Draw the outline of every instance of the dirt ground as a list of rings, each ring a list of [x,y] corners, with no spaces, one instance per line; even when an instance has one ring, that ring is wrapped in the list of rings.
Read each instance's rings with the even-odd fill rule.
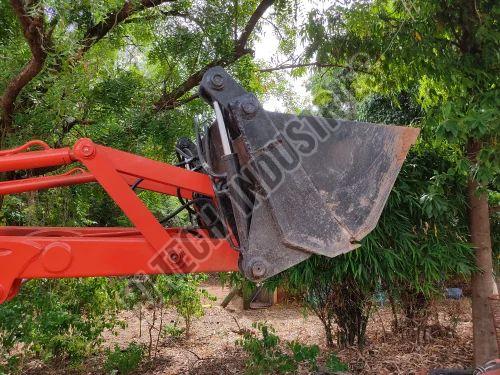
[[[242,298],[235,298],[225,310],[218,305],[229,291],[213,282],[203,286],[209,293],[217,297],[217,301],[209,301],[205,307],[205,316],[193,322],[190,338],[163,338],[159,341],[156,359],[141,369],[139,373],[149,375],[166,374],[240,374],[244,372],[245,355],[236,344],[242,329],[250,329],[253,322],[262,321],[272,325],[282,340],[297,340],[305,344],[318,344],[325,353],[327,351],[323,329],[319,320],[316,316],[307,313],[299,306],[292,304],[280,304],[267,309],[246,311],[242,309]],[[456,334],[437,328],[422,334],[423,339],[421,343],[406,339],[404,335],[391,333],[392,316],[388,307],[378,308],[369,323],[367,329],[368,343],[362,352],[356,348],[344,349],[338,352],[338,356],[349,365],[351,374],[424,374],[429,368],[472,368],[472,326],[470,314],[470,302],[466,299],[461,301],[446,301],[435,310],[440,310],[439,321],[450,325],[451,319],[456,322]],[[115,335],[106,334],[106,345],[112,347],[116,344],[126,346],[133,341],[148,344],[150,339],[147,321],[151,321],[151,311],[143,311],[142,327],[139,326],[139,312],[128,311],[122,316],[129,326]],[[96,358],[87,365],[85,373],[96,375],[99,362],[103,359]],[[178,319],[175,311],[164,311],[163,321],[167,324],[171,324]],[[28,373],[39,374],[48,370],[35,366]],[[153,341],[156,342],[157,332],[153,329]],[[179,325],[183,327],[183,322],[179,321]],[[54,369],[48,372],[54,375]]]

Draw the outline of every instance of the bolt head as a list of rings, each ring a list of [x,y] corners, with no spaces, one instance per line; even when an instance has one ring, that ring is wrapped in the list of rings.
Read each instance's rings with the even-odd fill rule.
[[[84,146],[82,149],[82,154],[86,156],[90,156],[92,153],[92,148],[88,146]]]
[[[252,264],[251,271],[254,278],[259,279],[263,277],[264,277],[267,272],[267,268],[264,263],[260,261],[257,261]]]
[[[251,114],[255,112],[257,108],[256,107],[254,103],[248,102],[246,104],[245,102],[242,106],[243,111],[247,114]]]
[[[217,90],[222,90],[224,87],[224,78],[221,74],[217,73],[212,76],[210,81],[213,88]]]
[[[181,255],[177,252],[175,251],[171,251],[169,255],[170,260],[174,263],[179,263],[181,259]]]
[[[84,158],[92,158],[95,154],[96,151],[94,143],[89,139],[83,139],[76,143],[74,150],[77,155]]]
[[[256,97],[252,95],[248,95],[242,99],[241,102],[241,109],[245,115],[254,115],[258,110],[260,106],[260,105]]]

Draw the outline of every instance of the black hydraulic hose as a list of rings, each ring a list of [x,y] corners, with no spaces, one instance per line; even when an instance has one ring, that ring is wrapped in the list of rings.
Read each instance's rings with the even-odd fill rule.
[[[163,223],[167,222],[176,216],[185,209],[195,203],[203,201],[208,202],[212,202],[212,200],[208,198],[203,197],[199,197],[187,202],[179,207],[174,211],[170,214],[164,218],[160,220],[160,223],[165,224]]]
[[[174,166],[179,167],[184,166],[188,164],[195,159],[193,158],[189,158],[191,159],[187,159],[174,164]]]
[[[193,158],[193,156],[188,154],[183,150],[177,147],[175,147],[176,150],[178,154],[186,159],[191,161]]]
[[[181,191],[180,188],[177,188],[177,197],[181,205],[187,205],[185,204],[189,201],[183,199],[181,195]],[[194,210],[188,205],[185,207],[189,214],[194,215],[196,214],[195,210]]]
[[[205,133],[203,141],[203,149],[202,146],[202,138],[200,130],[197,121],[195,121],[196,129],[196,143],[195,143],[197,150],[199,160],[205,171],[210,177],[215,178],[226,178],[226,174],[218,174],[213,171],[211,164],[209,147],[208,138],[208,130],[204,130]],[[205,152],[207,152],[207,156],[205,158]]]
[[[144,180],[143,178],[138,178],[131,187],[131,189],[135,191],[136,189]]]
[[[177,147],[176,146],[176,151],[178,155],[179,161],[179,162],[174,164],[174,166],[178,167],[182,167],[188,165],[192,162],[196,160],[198,157],[192,155],[190,150],[189,154],[187,153],[183,150]],[[197,171],[201,169],[200,165],[190,169],[193,171]]]

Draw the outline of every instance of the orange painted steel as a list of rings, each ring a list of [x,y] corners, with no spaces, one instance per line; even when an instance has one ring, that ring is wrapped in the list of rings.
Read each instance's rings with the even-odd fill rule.
[[[71,174],[67,173],[61,175],[45,176],[34,178],[29,178],[18,180],[0,182],[0,195],[15,194],[30,191],[34,191],[58,187],[69,186],[92,182],[97,182],[96,178],[90,173],[84,171],[78,174],[74,173]],[[175,187],[171,184],[148,180],[144,179],[140,184],[139,189],[148,190],[168,195],[179,195],[184,198],[191,199],[193,192],[185,189]],[[131,175],[121,174],[129,185],[133,185],[138,178]]]
[[[30,191],[35,191],[57,187],[68,186],[96,181],[93,175],[84,171],[80,168],[74,168],[76,169],[60,175],[39,177],[37,178],[28,178],[19,180],[0,182],[0,195],[15,194]],[[79,174],[74,172],[79,171]]]
[[[28,150],[33,147],[37,146],[45,150],[47,150],[51,149],[49,145],[45,142],[40,140],[33,140],[28,142],[21,146],[17,147],[13,149],[1,150],[0,152],[0,156],[10,155],[15,154]]]
[[[99,183],[133,223],[133,228],[0,227],[0,303],[13,298],[18,292],[22,283],[25,279],[133,275],[234,271],[238,270],[238,252],[232,249],[227,240],[210,238],[207,230],[186,230],[182,228],[164,228],[130,187],[138,181],[138,188],[191,199],[195,193],[211,198],[215,196],[210,178],[206,175],[95,144],[89,139],[84,138],[77,141],[73,148],[52,149],[40,141],[33,141],[15,149],[0,151],[0,171],[9,171],[66,165],[78,162],[87,169],[77,168],[63,174],[0,182],[0,195],[10,194],[94,182]],[[42,151],[27,151],[34,146],[43,147]]]
[[[194,172],[167,164],[131,154],[104,146],[97,145],[97,149],[102,152],[117,171],[132,176],[146,178],[148,181],[166,184],[176,188],[190,190],[213,198],[214,194],[212,184],[208,176],[200,173]]]
[[[12,154],[9,154],[4,156],[0,156],[0,172],[4,172],[13,171],[21,169],[28,169],[49,167],[69,164],[73,162],[71,157],[69,148],[63,148],[59,149],[49,149],[41,151],[35,151]]]

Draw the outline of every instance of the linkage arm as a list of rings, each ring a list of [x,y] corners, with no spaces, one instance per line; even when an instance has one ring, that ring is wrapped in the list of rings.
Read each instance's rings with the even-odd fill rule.
[[[0,151],[0,172],[67,165],[77,162],[87,169],[77,167],[64,174],[0,182],[0,195],[11,194],[91,182],[98,182],[123,211],[136,228],[36,228],[8,227],[0,228],[0,303],[13,297],[18,291],[22,280],[36,278],[85,277],[94,276],[115,276],[141,274],[237,271],[238,254],[225,239],[210,238],[207,230],[188,231],[176,228],[164,228],[153,215],[130,187],[138,181],[140,188],[170,195],[179,195],[190,200],[195,192],[210,199],[215,196],[210,178],[206,175],[95,144],[89,139],[79,139],[72,149],[68,148],[52,149],[40,141],[33,141],[15,149]],[[43,147],[41,151],[26,151],[33,146]]]

